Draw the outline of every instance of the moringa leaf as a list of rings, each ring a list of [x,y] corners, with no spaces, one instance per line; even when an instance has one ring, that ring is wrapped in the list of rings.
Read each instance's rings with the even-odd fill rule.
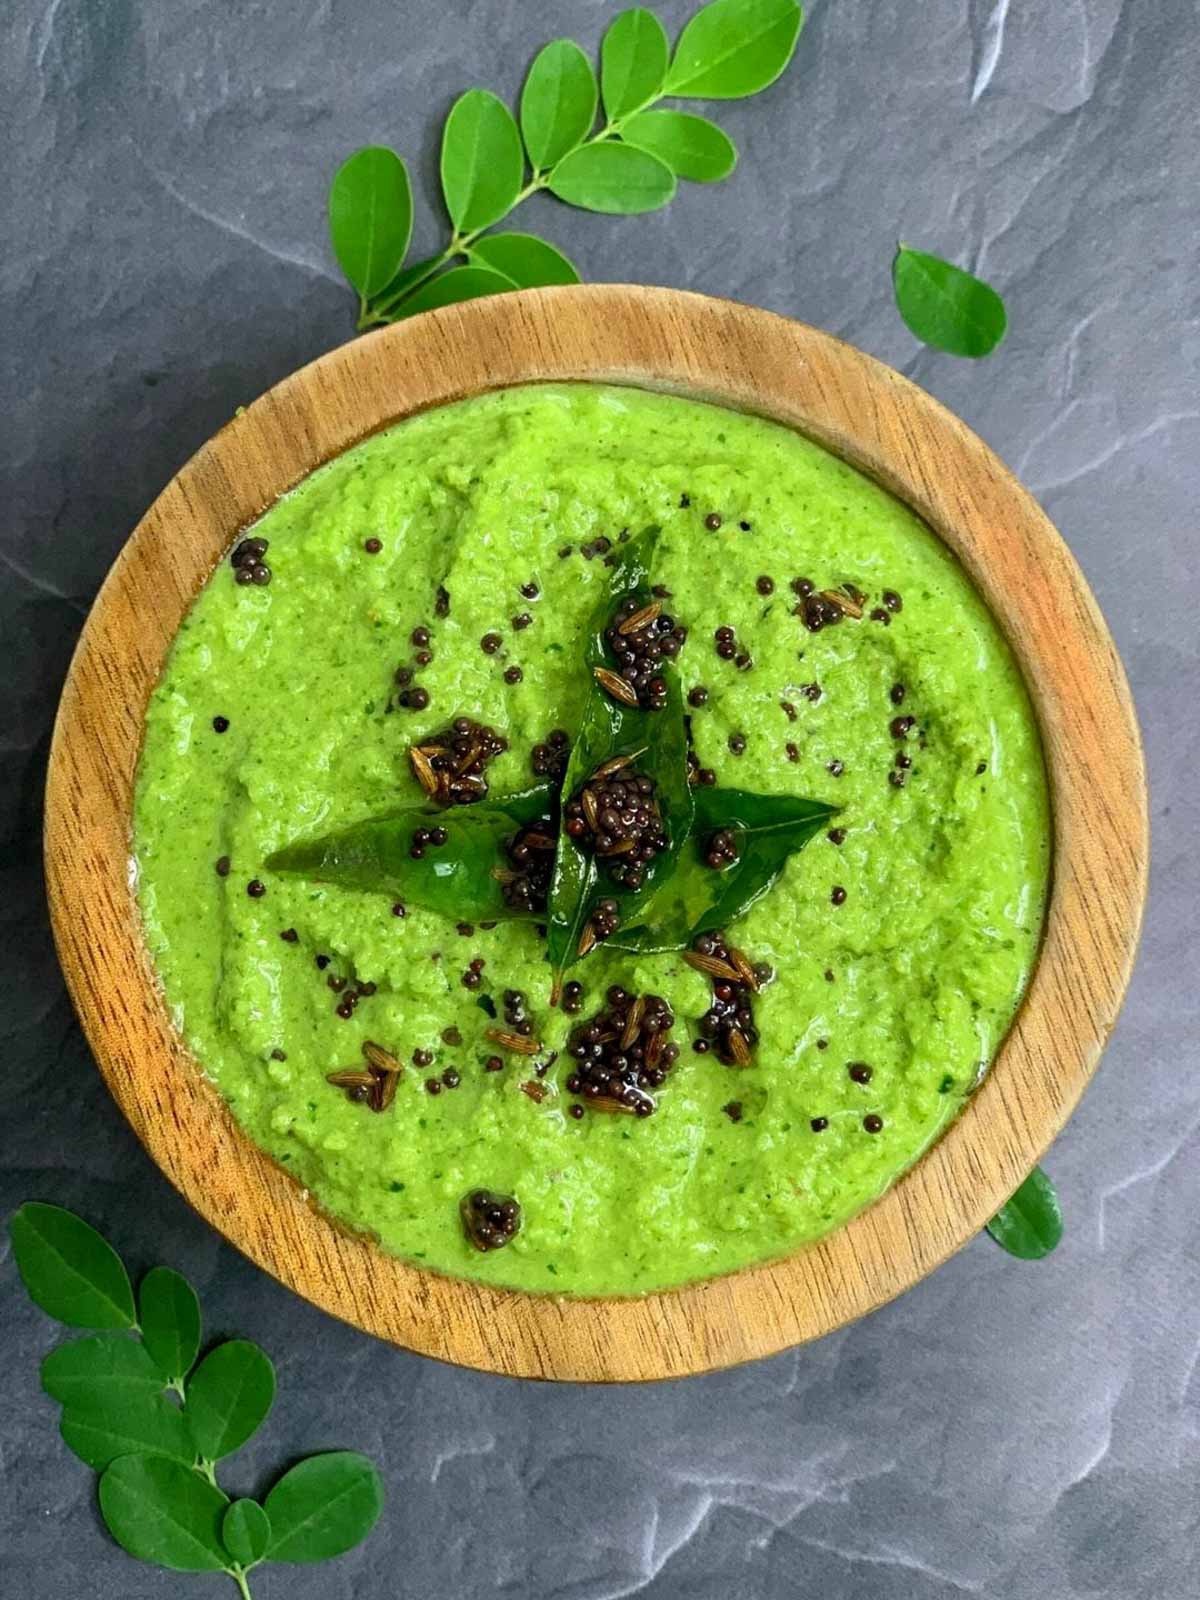
[[[925,344],[954,355],[971,358],[983,358],[998,346],[1006,333],[1007,319],[1003,300],[990,285],[941,258],[900,245],[893,260],[893,284],[897,308],[910,331]]]
[[[271,1361],[259,1347],[249,1341],[235,1340],[220,1344],[203,1359],[186,1386],[185,1412],[197,1453],[206,1461],[216,1461],[238,1450],[257,1430],[271,1410],[275,1392],[275,1372]]]
[[[656,795],[671,846],[648,863],[644,885],[634,892],[615,885],[590,852],[581,849],[565,830],[560,831],[547,913],[547,956],[557,975],[575,962],[584,927],[598,899],[610,898],[618,902],[622,923],[635,923],[639,908],[649,902],[674,869],[691,827],[694,798],[688,779],[687,727],[677,670],[666,661],[662,672],[668,687],[667,703],[656,712],[618,703],[593,678],[562,786],[564,800],[572,795],[605,760],[642,751],[636,769],[656,782]],[[585,656],[587,669],[613,666],[603,635],[618,603],[631,594],[644,601],[650,600],[649,581],[659,529],[653,525],[618,549],[619,556],[587,630]]]
[[[722,180],[732,172],[737,162],[737,151],[732,141],[722,129],[704,117],[671,110],[648,110],[631,117],[622,129],[622,139],[655,155],[670,167],[677,177],[696,182],[713,182]]]
[[[726,928],[744,914],[775,884],[789,857],[800,850],[824,825],[837,808],[791,795],[764,795],[736,789],[701,788],[696,791],[693,830],[675,871],[644,911],[643,925],[621,930],[607,942],[615,948],[655,953],[686,948],[699,933]],[[702,855],[708,837],[717,829],[732,829],[738,837],[739,860],[722,871],[707,867]]]
[[[803,20],[802,7],[793,0],[713,0],[688,21],[678,39],[663,91],[668,95],[689,98],[716,99],[740,98],[760,92],[779,77],[792,57]]]
[[[125,1398],[161,1394],[165,1381],[144,1345],[121,1332],[88,1336],[59,1346],[44,1359],[41,1368],[41,1382],[45,1392],[66,1407],[76,1406],[82,1409],[104,1403],[110,1398],[120,1404]]]
[[[229,1559],[221,1539],[221,1526],[228,1500],[226,1494],[191,1469],[161,1456],[134,1454],[115,1461],[105,1471],[99,1486],[100,1507],[106,1524],[115,1541],[131,1556],[177,1571],[215,1572],[228,1570]]]
[[[495,294],[509,292],[518,287],[509,277],[491,269],[478,266],[462,266],[453,269],[429,280],[398,306],[392,316],[392,320],[398,320],[449,305]]]
[[[37,1202],[25,1202],[10,1220],[10,1231],[16,1265],[29,1296],[45,1313],[70,1326],[95,1330],[128,1329],[135,1325],[133,1292],[123,1263],[109,1244],[82,1219],[61,1208]]]
[[[346,277],[365,300],[378,294],[399,271],[410,241],[413,211],[410,182],[404,162],[389,148],[373,146],[356,151],[339,167],[332,182],[328,204],[330,234],[334,253]]]
[[[1002,1248],[1015,1257],[1027,1260],[1043,1259],[1056,1248],[1063,1235],[1063,1222],[1059,1200],[1053,1184],[1040,1167],[1035,1167],[1011,1198],[987,1225],[987,1231]]]
[[[571,261],[553,245],[537,236],[518,232],[484,234],[470,247],[469,256],[471,263],[489,268],[506,276],[516,288],[526,288],[579,283],[581,277]]]
[[[601,87],[605,113],[609,122],[614,122],[644,107],[660,95],[669,63],[669,43],[661,22],[652,11],[637,7],[622,12],[614,19],[604,36],[601,48]]]
[[[271,1522],[262,1506],[252,1499],[238,1499],[226,1508],[221,1523],[221,1537],[226,1552],[245,1570],[262,1561],[271,1537]]]
[[[316,1455],[297,1464],[276,1483],[264,1502],[272,1530],[266,1558],[275,1562],[310,1563],[342,1554],[365,1538],[377,1521],[383,1506],[383,1485],[379,1473],[367,1458],[355,1452],[341,1451]]]
[[[560,199],[579,208],[610,214],[637,214],[661,208],[672,199],[676,188],[675,178],[669,167],[656,156],[623,143],[601,142],[579,147],[564,158],[550,174],[548,188]]]
[[[199,1349],[201,1333],[201,1319],[199,1303],[194,1289],[180,1274],[166,1267],[158,1267],[150,1271],[142,1281],[139,1290],[140,1326],[146,1349],[167,1382],[178,1382],[184,1378],[195,1362]]]
[[[513,917],[492,870],[505,862],[504,845],[523,824],[551,816],[557,798],[550,785],[543,784],[504,799],[446,810],[421,804],[408,806],[383,817],[367,819],[339,832],[293,843],[267,859],[270,871],[381,893],[459,921],[479,922]],[[415,828],[435,824],[446,828],[447,844],[428,850],[416,860],[409,853]]]
[[[509,109],[496,95],[477,87],[464,93],[453,105],[445,123],[440,164],[442,185],[449,215],[457,233],[472,232],[490,225],[510,211],[520,191],[525,168],[520,133]]]
[[[560,39],[546,45],[533,61],[520,99],[520,127],[534,172],[547,170],[586,138],[595,120],[599,90],[591,63],[580,47],[570,39]]]
[[[152,1453],[172,1458],[191,1467],[197,1455],[182,1411],[163,1394],[139,1390],[120,1393],[111,1387],[65,1407],[60,1424],[61,1437],[74,1454],[98,1471],[122,1456],[139,1453]]]

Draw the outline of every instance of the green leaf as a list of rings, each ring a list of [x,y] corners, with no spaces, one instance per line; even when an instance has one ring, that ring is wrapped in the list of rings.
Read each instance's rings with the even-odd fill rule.
[[[729,927],[775,884],[788,858],[800,850],[825,824],[836,809],[820,802],[787,795],[763,795],[735,789],[701,788],[696,791],[693,831],[674,873],[646,908],[642,925],[619,931],[608,943],[615,948],[648,952],[685,949],[700,933]],[[720,828],[732,829],[738,837],[738,861],[723,870],[713,870],[702,859],[708,835]]]
[[[471,262],[501,273],[517,288],[526,288],[579,283],[580,279],[578,271],[570,260],[553,245],[537,236],[518,232],[485,234],[470,248],[469,255]]]
[[[226,1508],[221,1524],[221,1535],[225,1550],[244,1569],[248,1569],[263,1559],[271,1537],[271,1526],[269,1518],[262,1506],[252,1499],[238,1499]]]
[[[605,114],[612,123],[645,106],[660,95],[670,59],[667,36],[657,16],[647,9],[638,7],[621,12],[608,28],[601,45],[601,87]]]
[[[428,257],[413,263],[399,271],[372,300],[372,309],[378,312],[386,310],[430,270],[440,265],[440,257]]]
[[[609,214],[637,214],[657,209],[667,204],[674,195],[676,186],[674,174],[658,157],[629,145],[613,142],[587,144],[571,152],[551,173],[548,185],[550,191],[563,201],[581,208]]]
[[[413,212],[410,182],[404,162],[387,147],[367,147],[351,155],[336,172],[329,195],[328,210],[332,247],[343,272],[364,299],[377,295],[399,271],[409,244]]]
[[[954,355],[976,359],[988,355],[1002,341],[1008,324],[1003,300],[990,285],[940,258],[900,245],[893,260],[893,284],[897,308],[910,331],[925,344]]]
[[[541,171],[551,167],[587,136],[595,119],[599,91],[591,63],[579,46],[569,39],[560,39],[546,45],[533,61],[520,99],[520,126],[533,170]]]
[[[995,1241],[1011,1255],[1028,1260],[1043,1259],[1056,1248],[1063,1235],[1063,1221],[1058,1196],[1051,1182],[1041,1168],[1037,1166],[987,1226],[987,1230]]]
[[[517,287],[508,277],[490,269],[472,265],[455,268],[431,280],[416,291],[395,310],[393,321],[445,306],[495,294],[510,292]]]
[[[185,1411],[197,1452],[204,1460],[216,1461],[238,1449],[253,1435],[269,1413],[275,1394],[275,1373],[271,1361],[259,1347],[249,1341],[235,1340],[219,1345],[204,1358],[187,1384]]]
[[[142,1281],[139,1290],[139,1310],[142,1335],[147,1350],[167,1382],[178,1382],[184,1378],[195,1362],[199,1349],[201,1333],[201,1317],[199,1303],[194,1289],[180,1274],[169,1268],[159,1267],[150,1271]]]
[[[25,1202],[11,1218],[10,1227],[14,1255],[20,1276],[30,1297],[45,1313],[70,1326],[98,1330],[131,1328],[135,1321],[133,1293],[126,1271],[117,1253],[93,1228],[68,1210],[36,1202]]]
[[[446,119],[441,152],[441,181],[449,215],[458,233],[472,232],[490,225],[507,213],[518,198],[525,170],[520,134],[510,111],[498,97],[483,89],[471,89],[458,99]]]
[[[182,1411],[163,1394],[136,1390],[122,1393],[110,1388],[84,1402],[72,1403],[63,1412],[59,1430],[65,1443],[81,1459],[98,1471],[120,1457],[138,1453],[155,1453],[192,1466],[196,1454]]]
[[[795,48],[804,15],[796,0],[713,0],[686,23],[677,43],[665,85],[665,94],[688,98],[719,99],[739,98],[755,94],[776,80],[788,65]]]
[[[119,1404],[128,1396],[140,1397],[161,1394],[165,1381],[142,1343],[121,1333],[95,1335],[59,1346],[46,1357],[41,1366],[41,1383],[45,1392],[66,1407],[94,1408],[110,1399]]]
[[[264,1502],[272,1532],[266,1555],[269,1560],[293,1563],[310,1563],[336,1556],[358,1544],[374,1527],[383,1506],[383,1483],[372,1462],[356,1452],[338,1451],[309,1457],[290,1470],[272,1489]]]
[[[504,845],[523,824],[550,816],[556,799],[549,785],[543,784],[509,798],[446,810],[416,804],[316,839],[297,841],[269,858],[267,868],[284,874],[376,892],[461,921],[479,922],[513,917],[492,870],[506,863]],[[409,854],[414,830],[434,822],[446,829],[447,843],[415,860]]]
[[[734,170],[738,152],[727,134],[714,123],[700,116],[669,110],[653,110],[641,113],[629,119],[621,131],[624,140],[659,157],[680,178],[697,182],[714,182],[725,178]]]
[[[574,963],[585,925],[598,899],[611,898],[618,902],[622,925],[636,926],[640,909],[650,902],[672,873],[692,824],[695,793],[688,781],[687,728],[677,670],[664,661],[663,674],[668,687],[667,703],[658,711],[625,706],[612,699],[593,678],[562,786],[562,796],[569,799],[602,763],[617,755],[640,753],[636,770],[653,780],[670,847],[648,864],[644,885],[636,891],[622,890],[564,830],[560,832],[547,913],[547,957],[557,975]],[[644,603],[651,598],[649,584],[660,528],[652,526],[618,549],[620,557],[610,573],[604,596],[593,612],[586,635],[585,663],[589,673],[595,666],[613,667],[603,635],[617,605],[631,594]]]
[[[132,1556],[176,1571],[215,1572],[227,1570],[230,1562],[219,1535],[227,1502],[226,1494],[190,1469],[160,1456],[128,1455],[109,1465],[99,1484],[99,1500],[104,1521],[117,1543]]]

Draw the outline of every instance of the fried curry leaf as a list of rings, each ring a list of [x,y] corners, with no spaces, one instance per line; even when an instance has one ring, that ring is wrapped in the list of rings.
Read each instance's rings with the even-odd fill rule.
[[[656,783],[656,796],[671,845],[648,864],[643,885],[636,891],[621,889],[565,831],[560,833],[548,909],[547,957],[558,976],[578,958],[579,944],[586,924],[598,900],[610,898],[618,903],[622,924],[632,924],[672,874],[692,825],[694,794],[688,782],[688,746],[686,720],[677,672],[667,661],[662,672],[667,684],[666,705],[654,711],[617,702],[593,678],[562,788],[564,798],[570,797],[603,763],[615,757],[638,755],[636,770]],[[613,667],[603,634],[619,602],[632,595],[645,604],[651,600],[649,578],[660,528],[651,526],[617,550],[617,557],[588,631],[585,655],[588,670]]]
[[[503,799],[449,810],[416,804],[314,839],[296,841],[267,858],[267,869],[287,875],[390,895],[394,899],[462,921],[500,920],[518,915],[507,904],[493,869],[505,864],[504,844],[526,823],[551,815],[555,798],[550,785],[543,784]],[[444,846],[427,846],[421,858],[411,856],[414,831],[420,828],[444,827],[447,837]]]
[[[761,795],[737,789],[701,788],[696,792],[694,828],[674,872],[643,911],[642,925],[620,930],[608,943],[619,949],[643,952],[671,951],[687,947],[698,934],[730,925],[749,910],[776,882],[788,858],[801,849],[827,821],[836,809],[816,801],[785,795]],[[708,867],[704,859],[705,842],[716,829],[729,829],[736,834],[739,852],[736,862],[722,871]]]

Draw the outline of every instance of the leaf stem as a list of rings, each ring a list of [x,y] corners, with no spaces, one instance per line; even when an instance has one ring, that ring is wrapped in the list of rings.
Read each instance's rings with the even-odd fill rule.
[[[219,1487],[215,1474],[215,1462],[200,1457],[194,1465],[194,1470],[215,1487]]]
[[[253,1600],[247,1581],[246,1570],[240,1566],[225,1569],[237,1585],[240,1596],[245,1600]]]

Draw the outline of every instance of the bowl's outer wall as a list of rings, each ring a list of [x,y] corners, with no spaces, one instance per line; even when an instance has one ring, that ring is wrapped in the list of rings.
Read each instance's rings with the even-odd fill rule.
[[[825,1333],[905,1290],[976,1233],[1038,1160],[1080,1097],[1115,1021],[1136,951],[1148,866],[1146,787],[1139,735],[1125,677],[1103,620],[1073,558],[1033,499],[978,437],[920,389],[855,349],[813,329],[748,307],[675,291],[611,285],[532,291],[447,308],[350,343],[292,375],[228,424],[171,481],[123,549],[93,606],[64,687],[50,760],[46,807],[46,868],[54,933],[72,996],[107,1083],[148,1151],[190,1202],[235,1245],[297,1292],[372,1333],[435,1357],[507,1374],[577,1380],[632,1380],[685,1375],[765,1355]],[[507,1292],[436,1275],[384,1255],[312,1211],[294,1182],[243,1136],[175,1031],[145,953],[128,873],[132,789],[146,704],[183,614],[237,532],[310,471],[364,436],[417,410],[511,383],[571,379],[639,384],[751,410],[798,428],[876,479],[919,513],[959,557],[1004,628],[1029,683],[1046,750],[1054,819],[1054,873],[1042,950],[1026,999],[988,1077],[954,1126],[894,1188],[843,1229],[785,1259],[703,1284],[635,1300],[565,1300]]]

